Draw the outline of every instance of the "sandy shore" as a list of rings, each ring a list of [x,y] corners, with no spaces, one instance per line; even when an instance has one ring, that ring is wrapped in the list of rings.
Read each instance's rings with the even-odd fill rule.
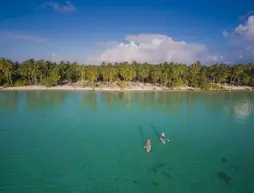
[[[28,86],[12,87],[8,87],[6,88],[0,87],[0,90],[4,91],[5,90],[75,90],[92,91],[92,90],[99,91],[147,91],[160,90],[164,90],[160,87],[156,86],[157,87],[151,86],[146,86],[142,87],[142,88],[137,86],[137,87],[122,88],[118,87],[98,87],[94,88],[94,89],[90,87],[72,86],[65,85],[63,86],[57,86],[46,88],[48,87],[42,86]]]
[[[147,86],[141,86],[143,87],[138,86],[134,86],[126,88],[114,87],[101,87],[94,88],[95,92],[96,91],[198,91],[202,90],[198,88],[194,88],[186,86],[173,88],[173,89],[156,86],[152,86],[151,85]],[[65,86],[57,86],[48,88],[44,86],[30,86],[12,87],[8,87],[6,88],[0,87],[0,90],[4,91],[7,90],[75,90],[88,91],[92,91],[93,89],[93,88],[89,87],[73,86],[63,85]],[[225,89],[223,90],[232,91],[241,91],[246,90],[253,91],[252,87],[238,86],[234,86],[220,85]]]
[[[235,86],[223,85],[222,87],[226,90],[234,91],[238,91],[245,90],[253,91],[253,88],[248,86]]]

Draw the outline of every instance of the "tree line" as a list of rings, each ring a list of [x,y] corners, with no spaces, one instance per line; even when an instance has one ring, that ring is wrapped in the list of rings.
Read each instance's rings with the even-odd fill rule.
[[[76,62],[72,63],[62,61],[59,63],[43,60],[38,60],[30,59],[20,63],[9,60],[10,59],[0,58],[0,85],[5,87],[31,85],[44,85],[48,87],[64,84],[66,82],[70,84],[80,81],[82,86],[97,86],[99,82],[113,83],[114,82],[123,87],[127,87],[129,82],[135,82],[156,84],[171,88],[179,86],[185,86],[198,87],[204,89],[209,89],[217,83],[244,86],[254,86],[254,63],[229,65],[216,63],[216,64],[208,66],[203,65],[198,61],[190,65],[169,62],[161,63],[156,65],[145,63],[132,62],[112,63],[108,63],[102,62],[102,64],[98,66],[94,65],[81,65]]]

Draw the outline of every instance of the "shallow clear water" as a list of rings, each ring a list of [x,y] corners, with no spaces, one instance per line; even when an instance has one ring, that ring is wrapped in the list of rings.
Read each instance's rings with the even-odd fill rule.
[[[5,91],[0,93],[0,192],[9,193],[53,193],[57,192],[66,193],[150,193],[159,192],[182,193],[254,193],[254,92],[216,92],[212,93],[192,92],[125,92],[90,92],[74,91],[70,92],[62,91]],[[158,137],[159,132],[165,132],[170,141],[165,145],[161,144]],[[152,149],[150,153],[146,153],[143,147],[145,142],[149,136],[152,142]]]

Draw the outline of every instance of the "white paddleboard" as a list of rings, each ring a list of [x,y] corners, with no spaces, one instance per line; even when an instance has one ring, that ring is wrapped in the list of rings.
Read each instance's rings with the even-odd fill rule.
[[[160,137],[160,140],[164,145],[166,142],[165,138]]]
[[[151,148],[151,145],[148,145],[145,147],[147,152],[150,152]]]

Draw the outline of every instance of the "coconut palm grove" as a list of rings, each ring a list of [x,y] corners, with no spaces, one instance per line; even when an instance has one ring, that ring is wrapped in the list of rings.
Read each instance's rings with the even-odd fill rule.
[[[119,63],[108,63],[102,62],[102,64],[98,66],[94,65],[86,65],[61,61],[59,64],[51,61],[30,59],[21,63],[12,61],[5,58],[0,58],[0,85],[4,87],[35,85],[42,85],[49,87],[65,84],[71,84],[80,81],[80,86],[85,87],[99,87],[101,83],[114,83],[123,88],[129,86],[128,82],[135,82],[150,83],[165,87],[172,88],[179,86],[186,86],[197,87],[206,90],[217,88],[219,88],[216,83],[226,84],[240,86],[254,86],[254,63],[244,64],[227,65],[225,64],[216,64],[208,66],[203,65],[198,61],[190,65],[170,62],[161,63],[156,65],[145,63],[132,62],[132,63],[125,62]]]

